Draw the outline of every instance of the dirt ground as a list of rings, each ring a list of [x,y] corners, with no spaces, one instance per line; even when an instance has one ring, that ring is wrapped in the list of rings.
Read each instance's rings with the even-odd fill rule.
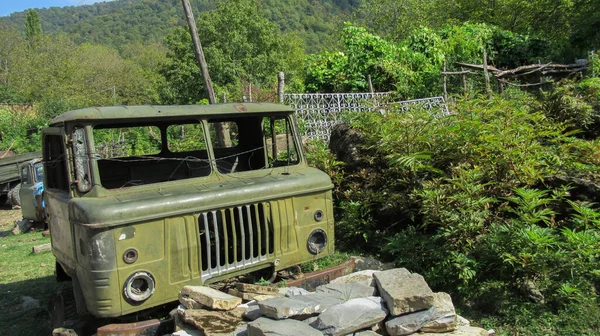
[[[13,210],[11,205],[7,203],[4,205],[0,206],[0,232],[4,233],[6,232],[10,233],[13,228],[16,221],[22,219],[21,209],[15,209]]]

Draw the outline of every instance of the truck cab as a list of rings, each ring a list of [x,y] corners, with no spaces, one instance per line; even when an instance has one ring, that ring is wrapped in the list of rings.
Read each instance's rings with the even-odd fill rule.
[[[21,185],[19,191],[19,195],[23,219],[35,222],[41,222],[45,220],[44,213],[43,201],[40,196],[37,200],[34,195],[36,190],[34,190],[39,188],[39,184],[43,184],[43,163],[41,158],[36,158],[24,163],[20,165],[21,179]]]
[[[271,273],[333,253],[334,224],[331,191],[333,186],[328,175],[307,165],[293,109],[279,104],[249,103],[185,106],[147,106],[90,108],[67,112],[55,118],[43,132],[43,151],[45,198],[53,251],[57,261],[57,273],[71,277],[79,312],[86,311],[97,317],[122,316],[177,300],[180,289],[186,285],[205,285],[260,270]]]

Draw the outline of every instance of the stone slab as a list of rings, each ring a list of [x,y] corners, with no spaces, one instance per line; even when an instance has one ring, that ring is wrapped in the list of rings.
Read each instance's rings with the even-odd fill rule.
[[[285,297],[289,297],[301,295],[309,295],[314,293],[310,292],[303,288],[297,287],[286,287],[284,292],[283,294]]]
[[[182,295],[181,291],[179,294],[179,301],[181,305],[188,309],[203,309],[207,307],[199,303],[187,296]]]
[[[241,313],[232,311],[212,311],[201,309],[189,309],[183,311],[183,321],[187,324],[193,326],[202,332],[206,336],[213,335],[228,334],[233,333],[242,322],[241,319]]]
[[[184,286],[181,292],[181,296],[192,299],[198,303],[215,310],[231,310],[242,303],[242,299],[206,286]]]
[[[422,332],[434,332],[436,333],[453,331],[457,325],[457,317],[453,303],[449,294],[442,292],[434,293],[434,301],[435,313],[430,322],[426,323],[421,329]]]
[[[230,295],[238,297],[246,301],[251,301],[253,300],[258,301],[262,301],[271,298],[282,297],[282,295],[277,292],[277,293],[266,294],[250,293],[242,292],[237,289],[230,288],[230,289],[227,290]]]
[[[354,256],[350,257],[355,260],[355,271],[358,272],[366,270],[377,270],[382,271],[392,269],[394,268],[394,263],[384,263],[376,259],[368,257],[358,256]]]
[[[470,326],[470,321],[467,319],[459,315],[457,315],[457,326]]]
[[[272,320],[268,318],[262,317],[248,324],[248,336],[294,336],[298,335],[307,336],[322,336],[322,333],[305,323],[291,319],[281,320]]]
[[[489,332],[484,329],[476,327],[466,326],[458,326],[457,329],[451,332],[443,333],[419,333],[418,336],[489,336]]]
[[[380,336],[382,335],[375,332],[376,331],[368,330],[361,330],[363,331],[358,331],[353,334],[353,336]]]
[[[358,298],[363,298],[373,296],[376,294],[376,288],[362,284],[358,283],[329,283],[331,284],[322,285],[316,288],[316,293],[324,293],[338,298],[346,301],[351,299]]]
[[[370,297],[366,298],[358,298],[349,300],[341,304],[331,307],[319,315],[317,320],[310,325],[319,330],[325,335],[331,335],[333,336],[344,335],[372,326],[385,319],[388,313],[383,301],[380,297]]]
[[[425,310],[406,314],[396,317],[389,320],[385,323],[385,328],[389,335],[394,336],[399,336],[408,335],[413,333],[421,329],[423,325],[424,325],[432,319],[435,314],[435,307],[431,307],[430,309]]]
[[[329,283],[357,283],[362,284],[368,286],[376,287],[376,283],[372,273],[378,272],[375,270],[366,270],[362,271],[356,272],[334,279]]]
[[[237,283],[236,285],[236,289],[242,292],[250,293],[263,294],[279,294],[278,288],[274,287],[265,286],[252,284],[242,283]]]
[[[288,318],[295,316],[309,315],[323,312],[328,308],[343,302],[343,300],[325,294],[317,293],[310,295],[301,295],[288,298],[274,298],[259,302],[259,306],[262,314],[271,318],[279,320]]]
[[[396,316],[416,311],[428,309],[433,306],[434,300],[433,293],[421,275],[414,273],[414,274],[403,268],[399,268],[380,272],[375,272],[373,275],[376,280],[379,293],[386,303],[391,315]]]
[[[242,316],[245,320],[253,321],[263,316],[258,305],[252,305],[247,308]]]

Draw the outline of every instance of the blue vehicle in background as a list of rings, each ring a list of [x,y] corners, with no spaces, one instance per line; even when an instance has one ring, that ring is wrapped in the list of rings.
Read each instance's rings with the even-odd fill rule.
[[[21,173],[21,184],[19,194],[23,219],[38,223],[45,223],[46,218],[45,213],[45,203],[43,199],[44,186],[43,183],[44,174],[43,167],[43,163],[41,158],[35,158],[21,165],[20,169]]]

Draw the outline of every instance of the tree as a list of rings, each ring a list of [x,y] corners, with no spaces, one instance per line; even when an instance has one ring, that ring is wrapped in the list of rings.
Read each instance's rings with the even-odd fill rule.
[[[277,26],[264,17],[253,0],[235,0],[231,1],[218,1],[216,9],[198,15],[197,25],[211,76],[217,92],[227,92],[229,97],[240,100],[239,92],[244,82],[251,82],[254,87],[268,88],[275,82],[277,72],[284,71],[291,82],[297,81],[300,74],[304,55],[299,40],[293,36],[282,34]],[[173,103],[195,103],[199,97],[204,97],[199,69],[194,58],[190,34],[183,29],[177,28],[165,40],[169,50],[167,54],[169,61],[163,70],[167,80],[166,101]]]
[[[462,0],[406,0],[402,1],[386,0],[370,0],[362,2],[360,7],[356,13],[357,22],[385,38],[395,41],[400,41],[407,38],[422,26],[435,29],[439,29],[447,25],[456,25],[460,23],[483,23],[496,26],[509,32],[530,35],[541,35],[562,47],[567,39],[575,33],[571,27],[576,26],[586,31],[585,36],[594,35],[596,30],[593,25],[587,31],[584,24],[577,24],[585,18],[585,22],[598,21],[587,17],[595,17],[596,1],[584,0],[575,1],[571,0],[494,0],[484,1]],[[577,10],[585,15],[577,16]]]
[[[31,9],[27,11],[25,24],[26,28],[26,35],[29,42],[33,45],[37,39],[41,36],[42,32],[41,22],[37,10]]]

